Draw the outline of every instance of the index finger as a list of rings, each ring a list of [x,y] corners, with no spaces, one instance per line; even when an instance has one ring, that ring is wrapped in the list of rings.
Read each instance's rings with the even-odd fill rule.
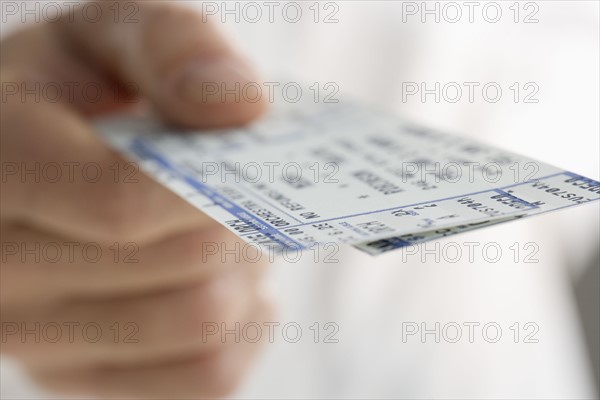
[[[116,19],[109,8],[115,6],[115,1],[96,3],[102,11],[98,21],[91,22],[86,20],[81,12],[74,12],[69,21],[58,26],[65,30],[66,38],[83,57],[114,74],[122,81],[138,83],[142,95],[148,98],[165,118],[181,125],[199,128],[235,125],[247,122],[258,116],[265,110],[267,101],[260,93],[261,89],[255,73],[248,63],[229,43],[213,23],[198,13],[180,6],[165,2],[127,2],[137,6],[133,21],[125,18]]]

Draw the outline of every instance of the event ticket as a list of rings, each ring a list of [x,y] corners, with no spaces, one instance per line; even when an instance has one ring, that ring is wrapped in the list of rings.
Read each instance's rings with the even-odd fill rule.
[[[144,116],[118,115],[98,121],[97,127],[109,143],[161,183],[250,243],[272,250],[302,249],[330,243],[353,245],[362,251],[375,254],[461,232],[600,199],[600,182],[540,162],[469,139],[444,133],[404,121],[396,116],[355,103],[311,104],[281,104],[256,122],[240,128],[194,132],[181,131]]]

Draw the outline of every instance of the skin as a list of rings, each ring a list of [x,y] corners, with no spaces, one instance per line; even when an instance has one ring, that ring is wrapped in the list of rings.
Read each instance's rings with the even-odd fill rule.
[[[91,184],[76,168],[73,181],[64,177],[55,182],[14,174],[3,174],[1,196],[1,237],[3,251],[16,243],[20,249],[69,242],[78,243],[73,258],[62,256],[57,262],[4,252],[0,272],[0,313],[4,330],[1,351],[20,360],[38,382],[56,392],[103,397],[190,398],[224,396],[236,388],[260,345],[216,336],[202,337],[206,322],[226,323],[229,329],[237,323],[270,321],[273,309],[264,285],[265,265],[260,262],[223,260],[220,254],[203,254],[203,244],[211,241],[232,249],[238,238],[141,172],[135,174],[133,183],[114,177],[115,164],[124,175],[130,168],[122,157],[106,146],[93,131],[89,117],[120,109],[148,107],[172,123],[192,128],[212,128],[243,124],[259,116],[266,109],[266,101],[248,102],[207,101],[202,98],[201,82],[256,82],[252,69],[211,24],[192,11],[168,3],[139,2],[135,23],[115,22],[113,13],[107,8],[115,2],[99,3],[104,12],[100,22],[85,21],[77,10],[72,19],[37,25],[11,36],[2,42],[0,63],[3,93],[0,117],[2,163],[23,166],[93,162],[101,166],[102,178]],[[95,83],[102,88],[100,101],[90,102],[76,90],[74,97],[54,101],[5,92],[6,84],[18,84],[20,89],[35,84]],[[37,342],[34,335],[8,334],[8,325],[27,326],[57,324],[62,327],[62,337],[54,343],[43,339]],[[102,327],[102,336],[95,344],[82,335],[81,326],[92,321]],[[78,249],[90,242],[103,249],[101,258],[92,262]],[[135,243],[137,262],[128,262],[126,250],[115,258],[114,242],[122,248],[127,243]],[[115,100],[114,92],[125,93],[132,82],[138,90]],[[133,329],[128,322],[134,323],[136,344],[124,339]],[[72,341],[64,324],[77,323]],[[114,341],[114,331],[108,328],[118,321],[120,338]]]

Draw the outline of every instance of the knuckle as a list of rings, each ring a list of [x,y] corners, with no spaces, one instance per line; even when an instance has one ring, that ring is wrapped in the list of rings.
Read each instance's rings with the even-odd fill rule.
[[[210,234],[207,230],[204,229],[200,230],[195,230],[182,234],[177,238],[178,244],[178,254],[186,265],[191,265],[195,266],[199,265],[206,264],[208,260],[207,249],[212,249],[215,243],[214,236]]]
[[[230,323],[230,320],[236,309],[240,305],[243,294],[242,289],[238,288],[239,284],[235,283],[229,284],[228,279],[222,277],[211,279],[199,287],[193,295],[191,300],[196,316],[193,320],[195,330],[203,330],[205,323]]]
[[[201,361],[194,364],[191,369],[200,376],[204,376],[204,379],[199,384],[195,391],[211,398],[221,398],[232,394],[240,385],[242,378],[242,372],[238,366],[232,367],[231,362],[232,356],[231,352],[238,352],[238,349],[226,349],[217,352],[207,359]]]
[[[105,234],[111,238],[130,238],[137,235],[141,231],[143,226],[145,205],[136,191],[131,189],[124,184],[112,184],[103,190],[99,190],[97,194],[98,203],[99,207],[96,208],[96,217],[103,232]]]
[[[221,225],[211,225],[187,232],[177,237],[178,249],[178,256],[186,265],[195,266],[202,266],[202,273],[204,274],[226,268],[232,264],[253,272],[263,271],[269,263],[270,254],[264,252],[256,245],[248,243],[238,238]]]
[[[107,174],[102,176],[102,184],[94,185],[92,196],[94,203],[94,216],[103,234],[110,239],[134,240],[159,230],[166,223],[165,218],[161,218],[164,213],[168,212],[170,197],[165,195],[167,191],[149,178],[142,176],[134,183],[116,181],[113,176]]]

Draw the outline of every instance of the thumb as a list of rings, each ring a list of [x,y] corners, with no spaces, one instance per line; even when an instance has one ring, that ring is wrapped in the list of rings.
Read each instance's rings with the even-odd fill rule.
[[[214,24],[200,14],[181,6],[160,2],[143,2],[127,3],[127,7],[135,6],[134,13],[121,12],[118,20],[113,7],[125,7],[123,3],[107,2],[97,2],[97,7],[102,10],[98,21],[92,22],[84,18],[84,13],[75,11],[72,17],[60,25],[77,51],[90,62],[100,66],[124,82],[138,84],[141,95],[149,99],[166,119],[181,125],[198,128],[220,127],[245,123],[261,114],[265,109],[267,103],[261,94],[256,74],[246,61],[230,46]]]

